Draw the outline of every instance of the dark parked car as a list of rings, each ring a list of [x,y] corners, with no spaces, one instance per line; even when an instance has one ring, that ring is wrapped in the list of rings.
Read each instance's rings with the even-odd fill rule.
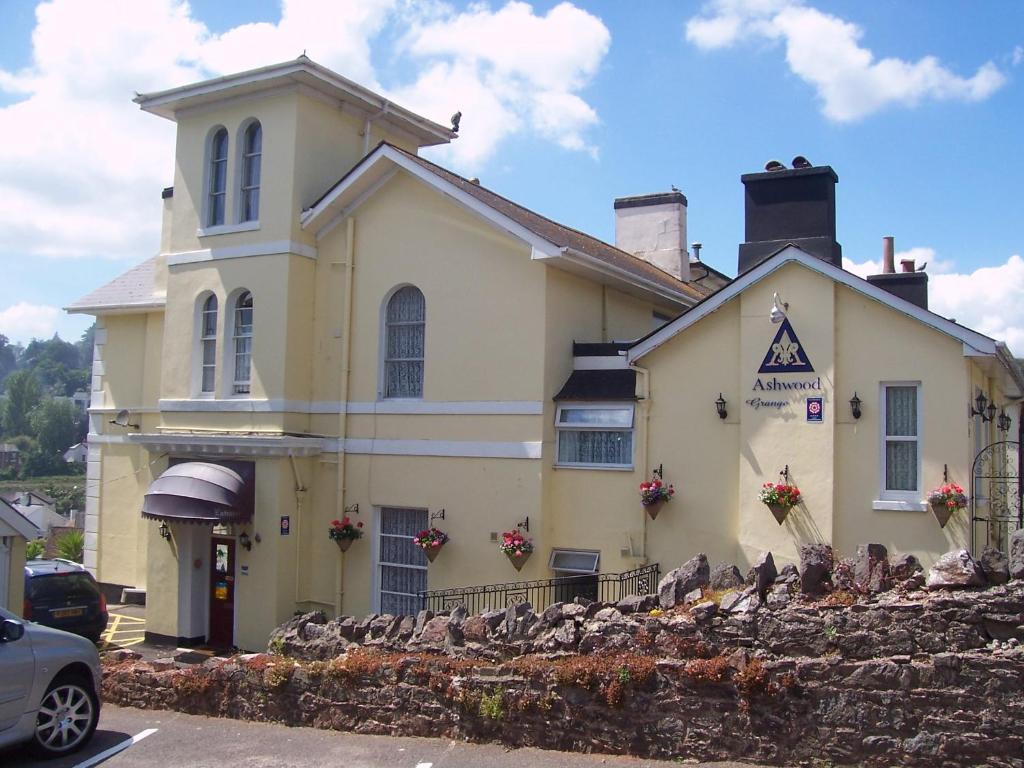
[[[26,563],[23,616],[26,620],[83,636],[97,643],[108,622],[106,599],[91,574],[80,564],[67,560],[55,559],[51,560],[31,560]]]

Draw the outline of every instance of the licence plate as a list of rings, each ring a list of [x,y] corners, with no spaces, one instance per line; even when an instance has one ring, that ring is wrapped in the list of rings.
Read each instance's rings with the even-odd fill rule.
[[[71,608],[67,608],[51,610],[51,616],[55,618],[64,618],[75,617],[83,615],[84,611],[84,607],[75,607]]]

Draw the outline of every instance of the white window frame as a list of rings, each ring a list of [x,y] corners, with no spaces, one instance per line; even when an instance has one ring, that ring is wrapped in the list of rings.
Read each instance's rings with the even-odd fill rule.
[[[922,387],[920,381],[886,381],[879,384],[879,440],[878,485],[879,493],[873,509],[892,510],[896,511],[905,510],[922,511],[928,507],[922,500],[923,442],[923,408]],[[916,414],[917,434],[912,439],[908,436],[887,436],[886,414],[887,410],[887,390],[891,387],[912,387],[916,389]],[[887,467],[886,462],[887,453],[886,446],[889,440],[900,442],[915,442],[917,447],[916,454],[917,490],[890,490],[886,488]]]
[[[221,302],[215,293],[207,291],[199,295],[196,304],[195,329],[193,390],[198,398],[212,398],[216,396],[216,378],[219,331],[219,323],[221,311]],[[204,351],[205,343],[213,342],[214,352],[212,367],[214,372],[213,385],[208,391],[203,389],[204,362]],[[205,335],[204,331],[207,312],[206,305],[212,299],[218,303],[214,312],[214,326],[212,335]]]
[[[230,322],[225,324],[230,330],[230,344],[225,344],[225,357],[229,362],[224,369],[232,372],[226,384],[229,397],[242,398],[251,398],[252,373],[254,352],[254,339],[255,303],[254,296],[251,290],[244,288],[232,293],[229,304],[230,310]],[[247,294],[251,297],[253,305],[249,334],[239,334],[237,319],[240,300]],[[249,338],[249,371],[246,379],[239,379],[237,367],[237,341],[243,338]],[[246,387],[247,391],[238,392],[238,387]]]
[[[394,287],[384,298],[380,308],[380,330],[378,382],[378,401],[399,401],[418,402],[423,400],[424,396],[426,379],[427,316],[425,292],[418,286],[411,283],[404,283]],[[388,347],[388,308],[391,301],[398,292],[406,288],[416,288],[424,298],[424,317],[422,324],[424,329],[423,356],[420,360],[424,366],[420,384],[420,395],[416,397],[388,397],[387,392],[387,365],[390,361],[387,355]],[[413,358],[402,358],[404,362]]]
[[[549,557],[549,569],[558,575],[581,576],[596,575],[599,573],[600,561],[600,551],[565,548],[553,548]],[[558,567],[556,561],[559,554],[581,555],[593,556],[593,568],[589,570],[584,570]]]
[[[555,421],[556,442],[554,460],[554,467],[561,468],[617,470],[630,470],[634,469],[636,444],[635,403],[630,401],[609,401],[596,403],[574,402],[559,403],[556,408]],[[630,461],[625,464],[560,462],[559,457],[562,432],[570,431],[630,432],[631,436],[630,445]],[[597,424],[593,425],[571,425],[561,426],[561,415],[564,410],[628,410],[630,414],[630,427]]]
[[[208,136],[205,155],[204,178],[204,188],[202,220],[203,228],[210,228],[224,226],[228,221],[228,191],[229,185],[230,134],[222,124],[212,128]],[[214,155],[214,147],[216,138],[223,130],[225,137],[225,153],[222,161],[225,165],[223,190],[219,192],[214,192],[214,180],[215,176],[214,167],[215,160]],[[214,197],[223,195],[224,201],[222,221],[213,221],[214,206],[212,204]]]
[[[371,612],[380,613],[382,609],[382,583],[381,570],[383,566],[406,568],[426,571],[428,578],[426,584],[429,589],[429,570],[426,565],[422,566],[382,561],[380,556],[382,536],[392,536],[396,538],[405,538],[394,534],[383,534],[383,517],[385,509],[400,509],[426,513],[428,520],[425,528],[429,526],[429,509],[420,507],[396,506],[376,506],[371,525],[372,548],[371,559],[372,570],[371,575]],[[403,595],[407,593],[392,593]]]
[[[263,135],[261,122],[257,119],[251,118],[242,123],[239,129],[237,140],[236,182],[235,186],[237,190],[235,208],[236,231],[245,231],[237,228],[259,229],[259,213],[262,202],[262,173],[263,169],[262,158]],[[247,168],[251,157],[260,157],[260,175],[258,183],[247,187],[245,181]],[[256,189],[261,198],[256,207],[256,217],[245,219],[245,206],[246,192],[252,189]],[[247,137],[249,130],[254,126],[258,126],[261,133],[260,153],[247,154]]]

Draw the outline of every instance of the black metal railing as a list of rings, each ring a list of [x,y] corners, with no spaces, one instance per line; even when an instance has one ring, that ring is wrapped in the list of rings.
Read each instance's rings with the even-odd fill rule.
[[[658,563],[654,563],[624,573],[607,573],[478,586],[471,586],[422,592],[423,607],[433,611],[446,611],[462,605],[472,614],[494,609],[504,609],[513,605],[529,603],[537,612],[556,602],[570,602],[577,597],[606,602],[616,601],[632,594],[644,595],[656,591],[660,571]]]

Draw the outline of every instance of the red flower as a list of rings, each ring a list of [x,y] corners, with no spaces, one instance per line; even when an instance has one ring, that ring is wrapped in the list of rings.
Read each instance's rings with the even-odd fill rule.
[[[357,524],[358,529],[363,527],[363,523],[364,522],[360,521]]]

